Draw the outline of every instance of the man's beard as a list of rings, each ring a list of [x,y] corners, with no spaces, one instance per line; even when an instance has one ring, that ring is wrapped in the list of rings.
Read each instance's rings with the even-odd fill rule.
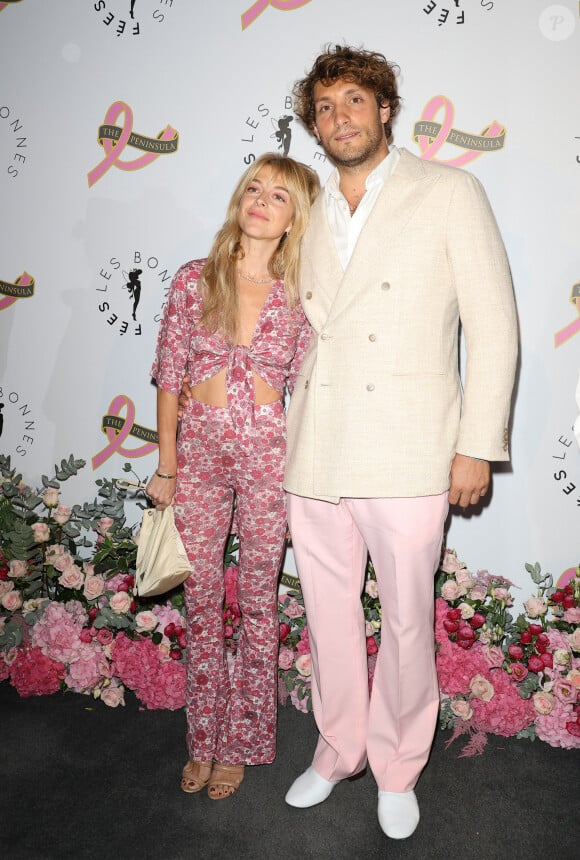
[[[349,153],[348,148],[340,154],[336,154],[334,150],[330,148],[326,149],[323,145],[326,154],[337,167],[357,167],[372,159],[373,156],[380,151],[384,141],[382,126],[375,128],[372,134],[365,142],[362,149],[357,149]]]

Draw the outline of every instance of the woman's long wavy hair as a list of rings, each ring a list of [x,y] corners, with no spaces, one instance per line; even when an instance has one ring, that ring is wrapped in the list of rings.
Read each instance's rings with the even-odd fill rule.
[[[234,191],[228,206],[224,224],[217,234],[205,265],[199,278],[203,297],[203,310],[200,322],[210,331],[220,330],[228,339],[234,341],[238,332],[239,310],[237,283],[237,268],[244,255],[241,243],[242,233],[238,221],[238,210],[243,195],[249,183],[253,181],[263,167],[270,167],[273,173],[288,190],[294,209],[294,219],[291,229],[282,237],[276,250],[270,259],[268,269],[273,278],[284,280],[288,307],[295,307],[298,302],[298,276],[300,241],[307,227],[311,206],[320,188],[318,176],[311,168],[291,158],[274,153],[266,153],[255,160],[245,172]]]

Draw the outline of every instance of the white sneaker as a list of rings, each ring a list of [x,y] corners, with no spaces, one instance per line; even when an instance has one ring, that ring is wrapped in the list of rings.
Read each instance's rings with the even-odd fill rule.
[[[285,800],[288,805],[298,808],[307,808],[318,804],[326,800],[338,783],[338,781],[329,781],[320,776],[311,765],[304,773],[295,780],[285,796]]]
[[[399,793],[378,790],[378,819],[383,832],[392,839],[405,839],[412,835],[418,825],[420,818],[419,808],[414,791]]]

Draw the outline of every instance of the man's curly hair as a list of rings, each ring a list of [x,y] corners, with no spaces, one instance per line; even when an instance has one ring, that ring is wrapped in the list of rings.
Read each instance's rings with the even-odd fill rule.
[[[396,76],[399,69],[397,65],[388,62],[383,54],[341,45],[327,45],[325,52],[317,58],[311,70],[305,78],[296,82],[293,91],[295,102],[295,111],[307,128],[311,131],[315,123],[314,90],[315,84],[319,82],[328,87],[339,79],[351,81],[372,91],[376,98],[378,107],[390,106],[390,117],[384,125],[387,140],[391,137],[392,122],[398,113],[400,105]]]

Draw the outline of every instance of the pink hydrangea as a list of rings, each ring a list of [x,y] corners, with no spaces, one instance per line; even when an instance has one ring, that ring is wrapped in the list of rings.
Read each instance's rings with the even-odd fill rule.
[[[77,659],[69,665],[65,680],[67,686],[76,692],[83,693],[88,693],[92,691],[107,673],[106,659],[103,654],[101,645],[94,639],[91,643],[83,643]]]
[[[132,689],[147,708],[152,709],[166,708],[173,710],[183,707],[185,703],[185,665],[180,662],[162,660],[162,653],[150,638],[129,639],[124,633],[119,633],[110,647],[114,663],[114,673],[126,687]]]
[[[185,703],[186,669],[184,663],[173,661],[158,662],[157,671],[155,675],[144,679],[144,683],[135,691],[147,709],[163,709],[176,710],[184,707]]]
[[[78,658],[82,646],[80,635],[84,622],[80,614],[76,612],[75,601],[64,604],[52,601],[48,603],[44,612],[33,628],[31,634],[32,645],[41,649],[44,654],[67,665]],[[86,613],[82,613],[86,621]],[[66,611],[70,607],[72,611]]]
[[[437,670],[439,678],[439,683],[441,690],[451,696],[459,694],[465,695],[470,692],[470,681],[475,675],[480,674],[487,677],[489,666],[482,652],[482,648],[477,644],[467,651],[452,643],[448,640],[442,643],[436,658]]]
[[[537,736],[542,740],[555,747],[562,747],[567,749],[576,748],[580,748],[580,737],[571,734],[566,727],[566,723],[573,722],[575,716],[573,710],[572,705],[563,703],[555,698],[553,708],[550,713],[536,716],[535,724]]]
[[[495,695],[487,702],[477,699],[471,700],[474,713],[472,723],[475,729],[508,737],[516,734],[533,723],[536,714],[531,700],[521,698],[516,685],[510,680],[510,676],[501,669],[487,671],[487,678],[493,684]]]
[[[17,656],[10,668],[10,680],[20,696],[25,697],[36,695],[49,695],[58,691],[65,674],[65,666],[60,662],[46,655],[37,647],[20,649]]]
[[[298,710],[304,713],[308,713],[308,706],[306,694],[301,698],[298,693],[297,688],[293,689],[295,690],[290,691],[290,697],[292,705]]]

